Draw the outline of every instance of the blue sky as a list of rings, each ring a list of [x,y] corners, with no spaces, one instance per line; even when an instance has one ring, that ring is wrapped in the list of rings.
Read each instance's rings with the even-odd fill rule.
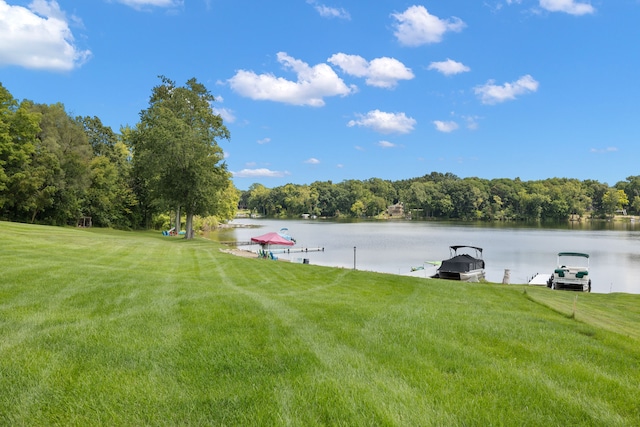
[[[418,177],[434,171],[468,177],[534,180],[558,177],[593,179],[612,185],[640,173],[640,0],[433,0],[424,2],[341,0],[90,0],[0,0],[0,81],[15,98],[50,104],[61,101],[72,116],[96,116],[117,132],[124,125],[135,126],[161,74],[181,85],[194,76],[217,98],[214,106],[231,132],[231,139],[220,141],[237,188],[246,189],[254,182],[271,188],[288,183],[309,184],[315,181],[380,178],[394,180]]]

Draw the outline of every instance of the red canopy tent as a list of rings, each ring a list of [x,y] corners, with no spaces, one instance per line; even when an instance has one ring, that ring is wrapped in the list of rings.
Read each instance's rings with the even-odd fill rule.
[[[275,232],[271,232],[263,235],[251,238],[251,241],[257,243],[261,245],[279,245],[292,246],[296,243],[283,237],[279,234]]]

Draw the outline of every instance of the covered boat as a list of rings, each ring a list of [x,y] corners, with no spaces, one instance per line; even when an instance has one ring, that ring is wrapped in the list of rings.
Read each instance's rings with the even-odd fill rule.
[[[450,253],[451,257],[447,260],[443,260],[434,277],[437,278],[473,282],[477,282],[485,278],[485,263],[482,257],[482,253],[483,249],[475,246],[458,245],[454,246],[450,246]],[[461,249],[470,249],[475,251],[475,256],[465,253],[457,253]]]

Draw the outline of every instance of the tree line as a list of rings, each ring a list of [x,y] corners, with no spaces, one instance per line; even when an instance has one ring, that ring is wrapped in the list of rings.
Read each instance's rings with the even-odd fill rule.
[[[126,229],[167,227],[171,224],[180,226],[183,213],[187,232],[233,218],[239,206],[264,216],[293,217],[305,214],[327,217],[376,217],[385,214],[389,205],[402,202],[405,213],[416,219],[429,218],[472,220],[565,220],[573,216],[603,218],[621,211],[640,215],[640,176],[631,176],[611,187],[598,181],[557,178],[535,181],[503,179],[460,178],[452,174],[434,172],[421,177],[395,181],[372,178],[367,180],[317,181],[308,185],[291,184],[270,188],[258,183],[241,192],[234,187],[218,141],[231,138],[222,118],[212,111],[213,96],[193,78],[181,86],[161,75],[160,84],[152,89],[148,107],[140,112],[140,122],[133,127],[123,127],[118,134],[96,117],[71,117],[61,103],[48,105],[26,100],[18,102],[0,82],[0,219],[54,225],[76,225],[79,218],[90,217],[93,225]]]
[[[389,205],[402,202],[405,214],[415,219],[434,218],[468,220],[567,220],[574,216],[593,218],[605,218],[623,210],[629,214],[640,214],[640,176],[632,176],[612,187],[594,180],[581,181],[576,179],[556,178],[534,181],[522,181],[518,179],[502,179],[460,178],[453,174],[433,172],[421,177],[396,181],[373,178],[366,180],[348,180],[338,183],[327,181],[317,181],[309,185],[288,184],[270,189],[261,184],[254,184],[241,194],[240,204],[256,214],[270,216],[298,216],[305,214],[327,217],[349,217],[356,218],[385,216]]]
[[[18,102],[0,82],[0,219],[54,225],[76,225],[80,217],[90,217],[92,224],[97,226],[130,229],[169,226],[169,212],[175,212],[173,223],[179,226],[182,211],[186,218],[187,237],[192,237],[194,217],[207,222],[225,221],[235,216],[239,194],[223,161],[223,152],[217,143],[221,139],[229,139],[229,132],[220,117],[211,110],[214,99],[203,85],[191,78],[183,87],[161,75],[161,84],[153,88],[148,108],[140,112],[140,122],[134,127],[122,127],[119,134],[104,125],[98,117],[71,117],[61,103],[49,105],[26,100]]]

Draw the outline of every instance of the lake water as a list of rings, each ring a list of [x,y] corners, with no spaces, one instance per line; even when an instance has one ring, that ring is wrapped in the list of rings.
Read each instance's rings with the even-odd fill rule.
[[[502,282],[506,269],[510,270],[510,284],[525,284],[537,273],[551,274],[556,266],[558,252],[582,252],[590,254],[590,274],[592,282],[592,292],[602,293],[619,292],[640,294],[640,224],[632,222],[573,223],[551,227],[504,223],[465,223],[433,221],[379,221],[339,222],[319,219],[311,220],[237,219],[231,223],[256,226],[260,228],[235,228],[215,233],[212,237],[224,241],[249,241],[251,237],[285,228],[297,242],[293,248],[325,248],[322,252],[279,254],[277,256],[294,261],[308,260],[311,264],[359,269],[386,273],[403,274],[410,272],[413,266],[436,270],[427,261],[440,261],[450,257],[449,245],[469,245],[482,247],[486,268],[486,279],[491,282]],[[255,250],[260,246],[252,245],[243,248]]]

